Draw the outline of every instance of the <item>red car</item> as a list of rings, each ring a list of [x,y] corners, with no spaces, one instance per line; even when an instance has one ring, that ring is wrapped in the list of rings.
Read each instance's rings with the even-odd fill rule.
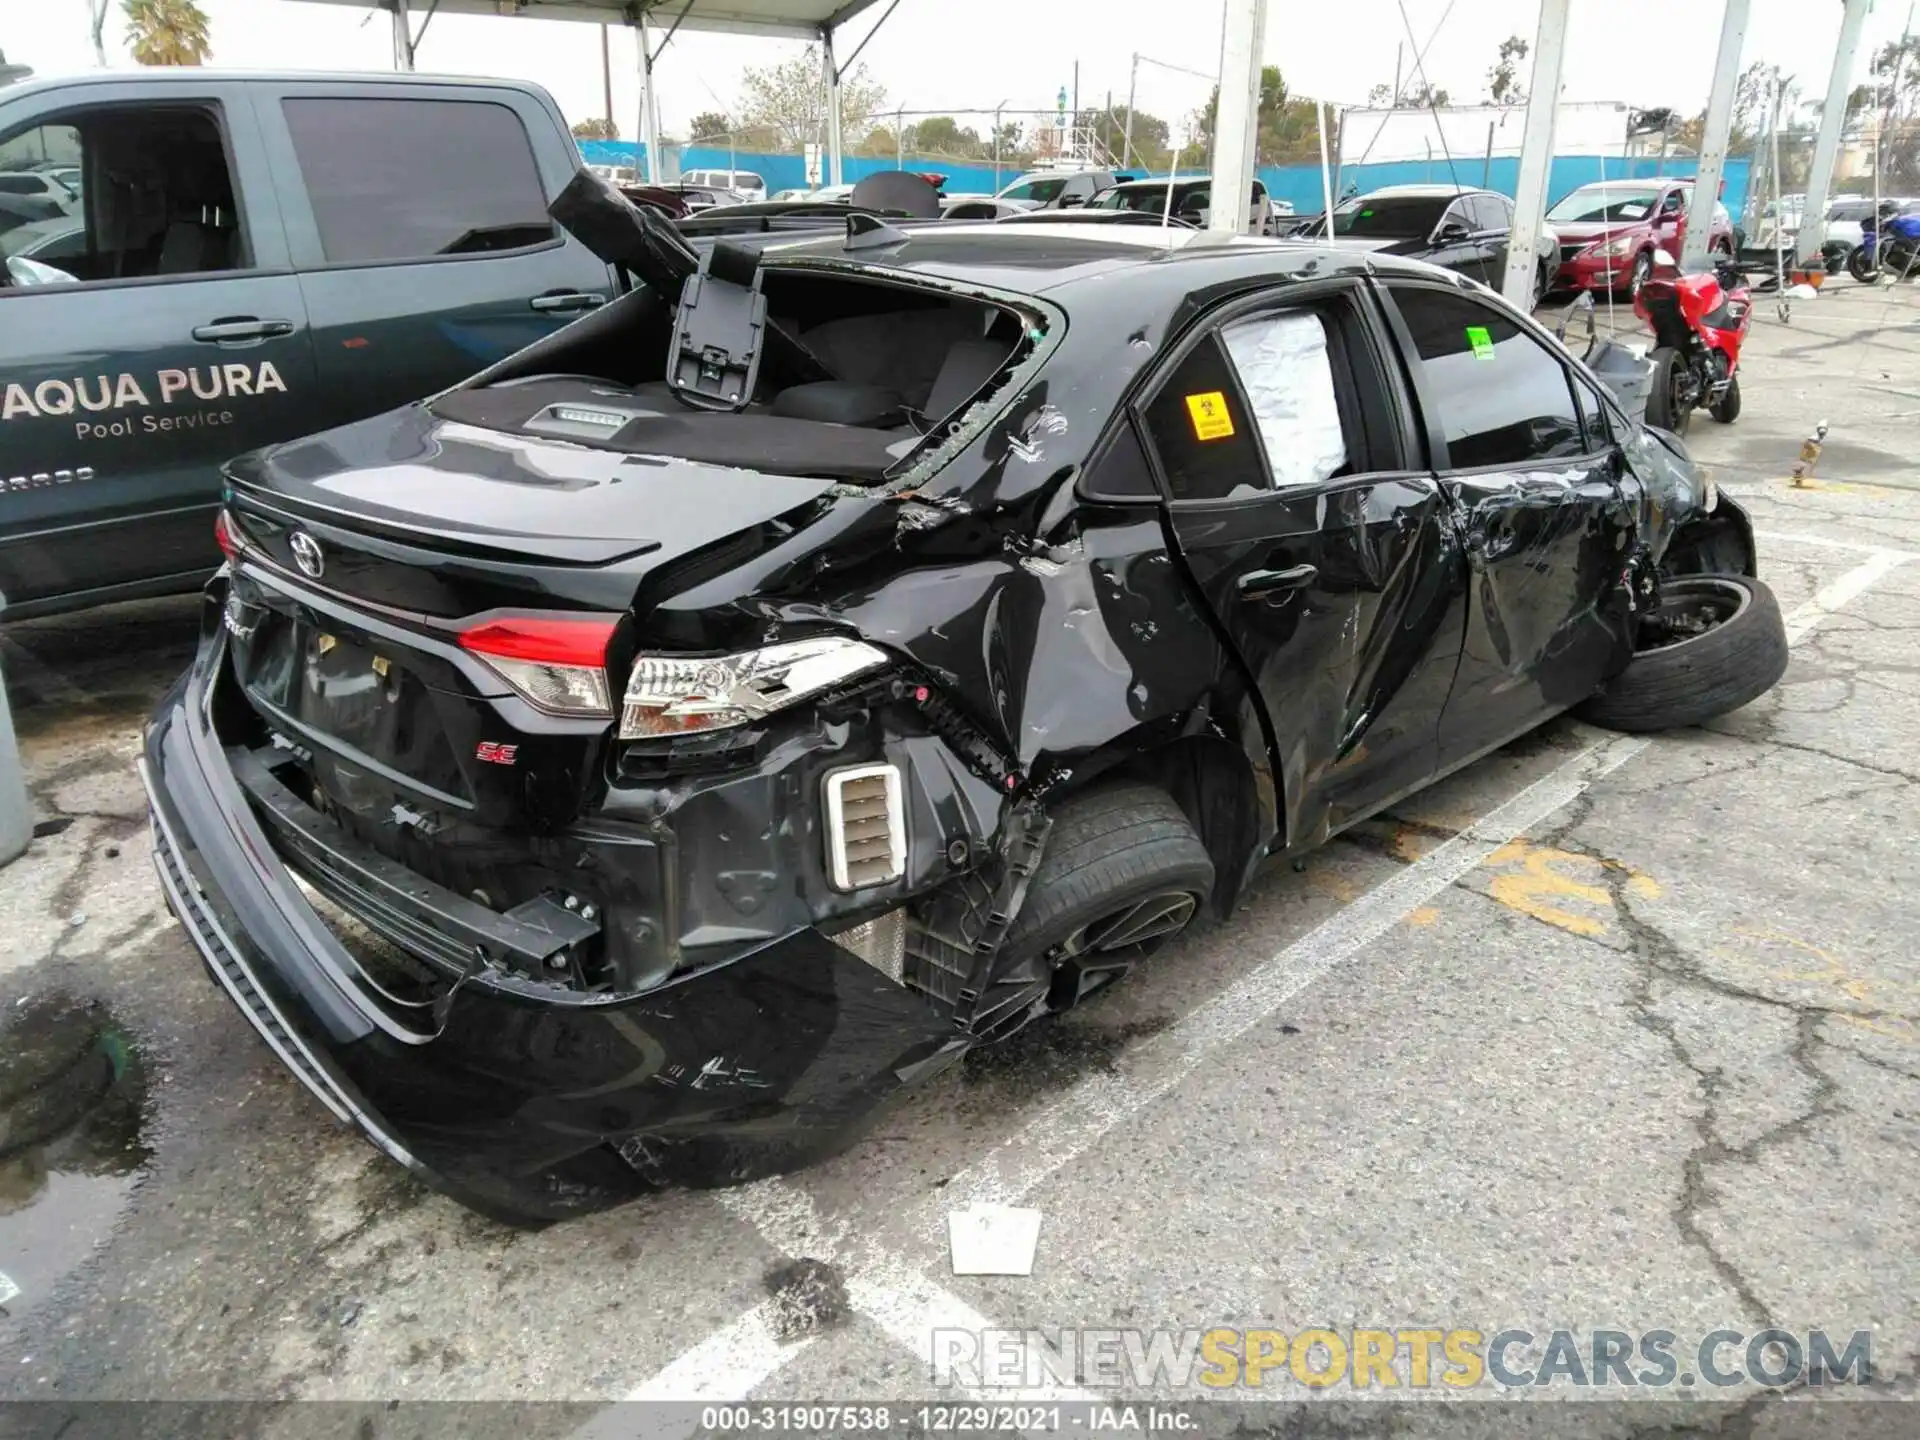
[[[1633,296],[1651,273],[1655,249],[1665,249],[1678,258],[1685,233],[1687,206],[1691,198],[1692,177],[1597,182],[1575,189],[1550,208],[1546,217],[1560,237],[1560,263],[1550,290],[1615,290]],[[1708,248],[1731,257],[1734,252],[1733,228],[1726,207],[1716,202]]]

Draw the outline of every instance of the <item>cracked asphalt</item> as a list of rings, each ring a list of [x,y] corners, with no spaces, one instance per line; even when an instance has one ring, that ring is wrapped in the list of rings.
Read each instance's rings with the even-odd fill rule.
[[[250,1433],[306,1434],[295,1399],[572,1401],[552,1410],[466,1412],[465,1433],[562,1434],[706,1344],[722,1374],[740,1371],[728,1329],[766,1303],[784,1328],[752,1396],[878,1400],[941,1395],[870,1282],[875,1255],[939,1287],[945,1310],[1009,1328],[1525,1329],[1511,1363],[1533,1369],[1551,1331],[1675,1331],[1683,1361],[1711,1330],[1869,1333],[1876,1382],[1846,1390],[1856,1400],[1912,1400],[1920,1354],[1920,657],[1920,294],[1835,285],[1782,323],[1763,299],[1743,369],[1745,412],[1732,428],[1700,419],[1690,443],[1761,530],[1762,571],[1799,633],[1786,680],[1758,703],[1701,729],[1658,736],[1408,906],[1365,943],[1315,958],[1284,997],[1194,1050],[1202,1008],[1295,954],[1397,877],[1418,877],[1605,736],[1557,721],[1264,880],[1233,922],[1189,936],[1073,1017],[981,1054],[895,1109],[858,1147],[812,1171],[745,1192],[671,1193],[542,1232],[507,1231],[434,1196],[328,1120],[216,992],[158,898],[133,762],[139,718],[189,655],[193,602],[160,602],[6,628],[0,651],[44,834],[0,879],[0,1021],[17,1056],[30,1036],[100,1057],[83,1089],[101,1103],[53,1141],[0,1160],[0,1268],[21,1290],[0,1309],[0,1399],[250,1400]],[[1322,1402],[1317,1422],[1235,1411],[1238,1433],[1792,1434],[1887,1434],[1920,1426],[1909,1407],[1801,1405],[1754,1386],[1640,1391],[1635,1405],[1553,1405],[1584,1394],[1564,1384],[1475,1392],[1537,1401],[1529,1407],[1363,1405],[1280,1378],[1235,1399]],[[1045,1221],[1032,1277],[952,1277],[937,1236],[947,1197],[1019,1163]],[[1822,419],[1832,428],[1809,485],[1787,483],[1801,440]],[[408,1409],[361,1412],[360,1435],[406,1433]],[[1108,1096],[1096,1126],[1068,1101]]]

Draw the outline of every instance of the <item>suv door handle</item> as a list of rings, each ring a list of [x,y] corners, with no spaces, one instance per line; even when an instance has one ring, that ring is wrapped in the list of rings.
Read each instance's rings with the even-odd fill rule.
[[[196,327],[190,332],[194,340],[204,342],[226,344],[286,336],[293,333],[294,324],[287,320],[270,320],[249,316],[237,316],[222,318]]]
[[[589,292],[548,292],[530,299],[529,304],[532,309],[539,312],[558,312],[581,311],[597,308],[604,303],[604,296]]]
[[[1241,598],[1251,599],[1306,588],[1318,580],[1318,568],[1311,564],[1302,564],[1284,569],[1251,571],[1240,576],[1235,584]]]

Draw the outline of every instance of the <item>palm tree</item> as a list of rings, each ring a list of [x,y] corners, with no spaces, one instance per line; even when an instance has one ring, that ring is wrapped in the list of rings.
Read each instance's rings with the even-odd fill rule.
[[[135,60],[142,65],[201,65],[211,57],[208,17],[194,0],[124,0],[131,50]]]

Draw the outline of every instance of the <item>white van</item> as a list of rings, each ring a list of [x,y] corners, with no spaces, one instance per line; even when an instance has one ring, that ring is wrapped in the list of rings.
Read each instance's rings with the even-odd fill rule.
[[[748,202],[765,200],[767,195],[765,179],[757,172],[721,169],[702,169],[684,172],[680,178],[682,184],[730,191]]]

